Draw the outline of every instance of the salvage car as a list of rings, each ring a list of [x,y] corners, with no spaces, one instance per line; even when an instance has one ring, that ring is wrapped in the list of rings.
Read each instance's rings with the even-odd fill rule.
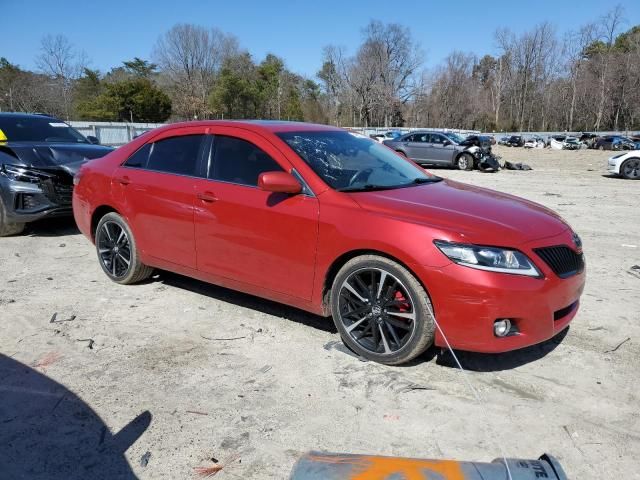
[[[101,157],[113,150],[113,148],[97,145],[97,139],[85,137],[67,124],[56,118],[44,115],[15,113],[0,113],[0,236],[16,235],[23,231],[26,223],[46,217],[71,215],[71,200],[73,176],[81,165],[92,159]]]
[[[527,140],[524,145],[524,148],[528,149],[539,148],[544,148],[545,146],[545,142],[543,138],[535,136],[537,137],[532,137]]]
[[[489,141],[485,142],[485,148],[479,148],[473,143],[465,143],[465,138],[453,132],[426,131],[420,130],[399,137],[393,140],[385,140],[383,144],[422,166],[432,165],[456,167],[461,170],[472,170],[477,163],[488,151],[490,155],[491,146]]]
[[[511,135],[513,136],[510,136],[505,145],[511,147],[523,147],[525,142],[524,138],[521,136]]]
[[[401,136],[402,132],[396,130],[392,130],[385,133],[378,133],[370,135],[370,139],[371,138],[381,143],[382,143],[386,140],[392,140],[397,138]]]
[[[568,136],[564,135],[557,135],[549,137],[549,145],[551,149],[560,150],[577,150],[582,148],[582,143],[575,137]]]
[[[598,138],[597,134],[587,132],[583,132],[579,138],[579,141],[587,146],[587,148],[594,148],[596,142]]]
[[[580,239],[560,216],[541,205],[506,194],[440,178],[379,143],[336,127],[281,121],[203,121],[166,125],[142,136],[101,159],[83,165],[76,176],[72,207],[79,228],[95,246],[97,259],[106,276],[118,284],[132,284],[148,278],[157,267],[286,304],[324,316],[331,315],[345,344],[361,356],[384,364],[399,364],[412,360],[431,345],[483,352],[503,352],[542,342],[564,330],[576,314],[585,280],[585,264]]]
[[[631,140],[625,137],[617,135],[610,135],[608,136],[600,137],[596,142],[594,148],[601,150],[635,150],[635,143]]]
[[[582,148],[583,144],[575,137],[567,136],[569,137],[566,137],[563,143],[562,148],[566,150],[577,150]]]
[[[626,179],[635,180],[640,179],[640,150],[634,150],[615,155],[608,159],[608,171],[613,174],[620,176]]]

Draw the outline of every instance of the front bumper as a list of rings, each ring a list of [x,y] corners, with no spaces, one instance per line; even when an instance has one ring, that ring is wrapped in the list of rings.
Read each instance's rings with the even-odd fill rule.
[[[619,174],[619,171],[617,159],[609,159],[607,165],[607,172],[615,174]]]
[[[552,338],[567,327],[578,311],[580,297],[584,288],[586,275],[584,271],[564,279],[558,277],[531,249],[540,247],[563,244],[573,248],[569,232],[520,249],[532,259],[545,278],[536,278],[477,270],[453,263],[441,268],[425,268],[421,275],[430,293],[436,317],[441,328],[452,347],[462,350],[490,353],[510,351],[539,343]],[[505,337],[496,337],[493,332],[494,321],[508,317],[517,328],[517,332]],[[435,345],[445,347],[446,343],[440,331],[436,330]]]
[[[0,194],[7,213],[8,220],[14,223],[27,223],[47,217],[62,216],[72,215],[71,202],[72,184],[64,180],[54,182],[50,180],[38,183],[23,182],[10,179],[6,177],[0,176]]]

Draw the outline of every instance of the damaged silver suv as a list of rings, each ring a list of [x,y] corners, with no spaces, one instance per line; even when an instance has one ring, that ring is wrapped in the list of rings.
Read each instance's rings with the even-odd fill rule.
[[[86,137],[59,119],[39,114],[0,113],[0,237],[22,233],[26,223],[46,217],[72,214],[71,205],[73,177],[83,163],[89,160],[101,157],[114,149],[99,145],[96,137]]]
[[[481,165],[494,158],[491,153],[491,144],[489,138],[476,135],[464,137],[453,132],[423,131],[414,131],[395,139],[382,142],[387,146],[422,166],[429,165],[453,166],[463,170],[472,170],[476,167],[481,167]]]

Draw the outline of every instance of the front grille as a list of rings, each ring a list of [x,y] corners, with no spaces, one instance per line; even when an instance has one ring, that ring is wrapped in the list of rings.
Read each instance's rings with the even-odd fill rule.
[[[584,267],[584,259],[583,255],[566,246],[554,246],[550,247],[538,248],[534,250],[545,262],[553,271],[557,275],[561,278],[566,278],[583,271]]]

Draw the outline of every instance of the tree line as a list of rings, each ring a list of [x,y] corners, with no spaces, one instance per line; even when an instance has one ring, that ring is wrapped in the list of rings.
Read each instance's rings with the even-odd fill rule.
[[[324,47],[321,66],[314,79],[291,72],[283,59],[271,53],[258,63],[233,34],[189,24],[177,24],[158,38],[149,59],[133,58],[105,73],[91,68],[87,56],[62,35],[46,35],[42,40],[35,71],[26,70],[0,57],[0,106],[2,110],[44,112],[67,119],[84,120],[161,122],[169,120],[262,118],[305,121],[357,127],[380,126],[392,127],[405,126],[442,127],[495,131],[627,130],[640,128],[640,25],[625,29],[624,11],[619,7],[559,37],[553,25],[545,22],[519,34],[503,28],[495,32],[496,53],[479,56],[469,52],[452,51],[439,66],[425,70],[423,52],[408,28],[398,24],[372,21],[363,29],[361,42],[353,52],[335,44]]]

